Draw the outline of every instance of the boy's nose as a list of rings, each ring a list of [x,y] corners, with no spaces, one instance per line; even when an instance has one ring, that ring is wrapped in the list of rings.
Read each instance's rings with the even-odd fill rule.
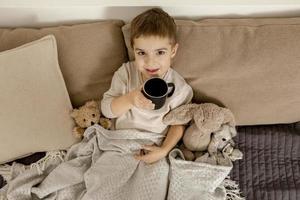
[[[154,65],[155,61],[156,60],[152,57],[148,56],[146,59],[146,62],[147,66],[153,67],[152,66]]]

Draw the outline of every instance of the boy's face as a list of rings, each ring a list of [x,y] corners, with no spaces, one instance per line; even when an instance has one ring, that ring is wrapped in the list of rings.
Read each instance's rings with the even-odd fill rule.
[[[171,65],[171,59],[176,55],[178,44],[172,45],[170,39],[166,37],[165,38],[156,36],[149,36],[145,37],[141,36],[138,38],[134,39],[134,43],[133,47],[135,58],[135,65],[142,74],[143,78],[147,79],[153,77],[163,77],[166,72],[167,72]]]

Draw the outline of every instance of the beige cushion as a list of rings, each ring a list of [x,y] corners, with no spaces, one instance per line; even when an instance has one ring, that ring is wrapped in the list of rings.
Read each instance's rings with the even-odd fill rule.
[[[72,104],[76,107],[83,104],[87,100],[95,98],[102,98],[102,94],[109,88],[113,72],[120,67],[123,62],[127,61],[127,54],[125,45],[122,34],[121,27],[124,23],[119,20],[109,20],[100,22],[43,28],[20,28],[10,29],[0,28],[0,51],[11,49],[49,34],[53,34],[56,38],[58,47],[59,62],[70,96]]]
[[[0,164],[29,154],[34,152],[64,149],[76,142],[72,134],[73,121],[69,114],[72,108],[68,93],[58,64],[56,42],[54,36],[48,36],[41,39],[14,49],[5,51],[0,53],[0,89],[1,93],[0,98],[0,119],[1,125],[0,138]]]
[[[197,22],[193,21],[177,20],[178,27],[179,49],[173,65],[174,69],[180,73],[194,89],[195,95],[194,101],[198,103],[203,102],[213,102],[227,107],[231,109],[235,115],[238,125],[272,124],[279,123],[290,123],[300,120],[300,58],[299,54],[300,50],[300,18],[291,18],[281,19],[272,18],[268,19],[208,19]],[[125,25],[123,31],[128,49],[129,47],[129,31],[130,25]],[[132,60],[133,57],[131,49],[129,49],[129,54]]]

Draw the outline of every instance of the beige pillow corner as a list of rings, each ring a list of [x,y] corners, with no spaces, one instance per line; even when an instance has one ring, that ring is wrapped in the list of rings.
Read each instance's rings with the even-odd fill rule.
[[[0,138],[0,164],[22,157],[35,152],[55,150],[68,148],[77,141],[72,134],[72,130],[74,123],[70,115],[72,108],[71,102],[66,87],[58,62],[56,41],[54,35],[49,35],[40,39],[0,53],[0,89],[1,93],[0,100],[0,119],[1,125]]]

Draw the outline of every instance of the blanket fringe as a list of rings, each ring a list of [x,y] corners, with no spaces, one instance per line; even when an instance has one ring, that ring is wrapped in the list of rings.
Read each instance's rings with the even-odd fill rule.
[[[224,179],[223,183],[222,183],[225,188],[226,192],[226,200],[245,200],[245,198],[241,196],[241,192],[240,191],[239,186],[235,181],[231,180],[229,176],[228,176]]]
[[[36,168],[38,172],[39,175],[41,175],[45,169],[46,164],[50,161],[51,162],[52,160],[59,159],[63,162],[66,154],[66,151],[48,151],[45,156],[36,162],[31,164],[30,166],[25,166],[24,164],[24,169],[31,169]],[[0,165],[0,174],[6,182],[7,183],[9,183],[12,177],[12,170],[14,166],[14,163],[11,165],[6,164]]]
[[[4,195],[0,193],[0,200],[7,200],[7,199]]]
[[[58,158],[59,159],[63,162],[65,157],[66,153],[65,151],[48,151],[45,156],[41,159],[36,162],[31,164],[30,167],[30,169],[35,168],[37,169],[39,175],[41,175],[45,169],[46,164],[50,161]]]
[[[6,182],[8,182],[11,178],[11,168],[13,167],[7,164],[3,164],[5,165],[0,165],[0,174],[3,178],[5,181]]]

